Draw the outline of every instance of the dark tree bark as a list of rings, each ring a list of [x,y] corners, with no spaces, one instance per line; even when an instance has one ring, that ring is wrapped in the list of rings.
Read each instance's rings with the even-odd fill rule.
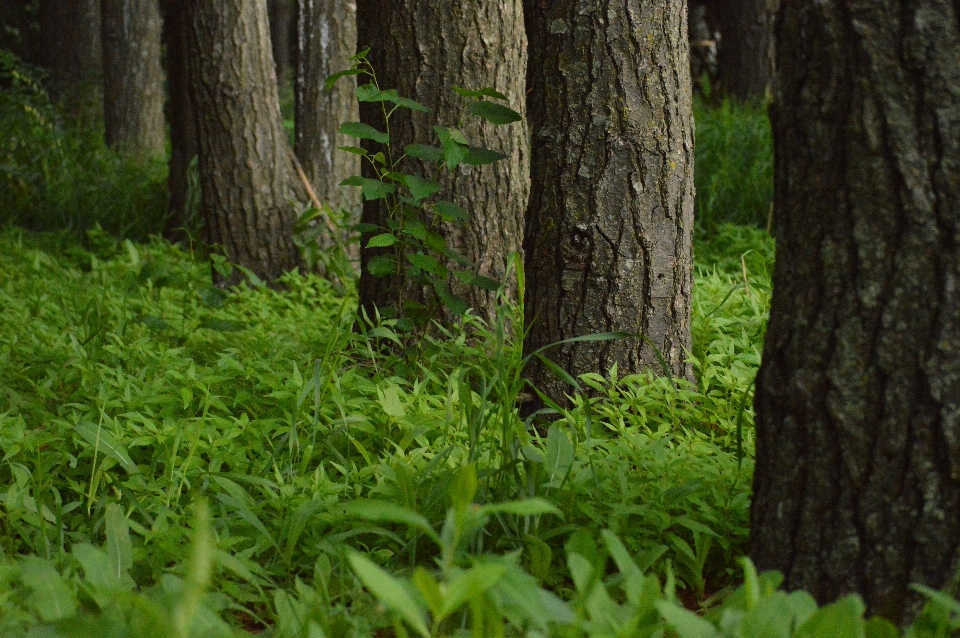
[[[275,72],[270,51],[266,4],[253,0],[222,0],[188,3],[189,24],[188,41],[190,82],[196,113],[202,205],[207,241],[221,250],[231,262],[246,267],[268,283],[300,265],[300,256],[292,238],[300,202],[306,201],[303,186],[295,173],[292,154],[280,115]],[[221,286],[236,283],[243,278],[236,271],[230,279],[215,279]]]
[[[106,142],[109,146],[129,155],[140,157],[158,156],[165,153],[164,82],[161,54],[162,23],[157,0],[101,0],[104,83],[104,118]]]
[[[374,46],[369,57],[376,69],[381,88],[394,89],[431,109],[431,113],[404,113],[391,122],[392,143],[398,151],[410,143],[437,144],[432,125],[455,126],[462,115],[464,103],[452,90],[453,86],[475,89],[491,86],[508,97],[510,106],[523,112],[526,51],[521,0],[360,0],[357,5],[358,41],[361,46]],[[524,122],[498,127],[471,117],[462,128],[471,145],[497,150],[509,156],[507,160],[480,167],[461,166],[456,173],[437,176],[432,168],[409,163],[428,177],[439,178],[444,187],[441,196],[470,212],[469,222],[447,224],[441,229],[449,245],[474,262],[480,274],[502,281],[508,256],[521,247],[522,219],[529,191],[527,136]],[[368,311],[393,307],[401,296],[395,278],[374,278],[366,269],[373,251],[362,250],[361,303]],[[490,318],[495,312],[495,294],[477,288],[467,287],[451,277],[451,288],[482,316]],[[378,104],[362,103],[360,120],[382,127]],[[382,224],[383,212],[379,202],[368,202],[363,209],[363,221]]]
[[[719,84],[724,93],[742,102],[765,99],[771,91],[775,67],[774,19],[781,0],[718,0],[710,3],[709,10],[714,13],[721,34],[718,53],[718,64]]]
[[[751,555],[759,568],[782,570],[789,588],[808,588],[822,603],[854,591],[864,596],[870,612],[903,622],[919,607],[919,596],[907,590],[911,582],[939,588],[956,574],[960,534],[960,247],[960,5],[942,0],[828,0],[821,2],[785,2],[778,23],[778,85],[773,114],[778,251],[769,324],[756,393],[756,463],[751,521]]]
[[[189,87],[187,38],[189,26],[185,3],[174,0],[167,0],[164,4],[164,32],[166,48],[166,63],[168,94],[168,117],[170,128],[171,153],[169,160],[168,193],[168,214],[164,234],[170,240],[179,241],[187,238],[187,231],[195,227],[195,220],[189,219],[188,184],[189,165],[199,153],[194,110]]]
[[[36,49],[39,39],[38,31],[39,27],[37,11],[38,5],[22,0],[0,0],[0,48],[12,51],[25,61],[36,64]]]
[[[572,337],[618,330],[645,337],[613,341],[572,343],[552,349],[548,355],[573,376],[588,372],[605,373],[616,363],[621,375],[648,369],[661,374],[660,354],[670,375],[690,378],[690,300],[692,285],[693,163],[694,149],[685,0],[644,1],[640,0],[525,0],[526,22],[530,46],[528,111],[532,135],[532,186],[525,233],[527,352]],[[538,361],[527,371],[532,382],[556,401],[564,402],[565,385]]]
[[[39,7],[39,26],[41,42],[38,53],[38,64],[51,72],[46,85],[53,101],[64,103],[67,113],[86,121],[97,121],[102,115],[102,62],[100,30],[100,0],[41,0]]]
[[[293,10],[290,0],[268,0],[268,15],[270,30],[271,48],[279,87],[282,89],[287,83],[290,75],[290,56],[291,46],[290,39]]]
[[[341,181],[360,172],[359,156],[336,150],[338,146],[353,145],[355,140],[338,133],[340,123],[359,120],[355,78],[343,77],[331,91],[324,88],[325,77],[350,67],[348,59],[356,53],[356,5],[342,0],[297,0],[297,67],[295,77],[295,98],[296,108],[295,151],[320,200],[329,203],[334,210],[342,208],[357,212],[361,204],[359,189],[338,186]]]
[[[714,32],[708,19],[708,2],[704,0],[688,0],[688,30],[690,45],[691,78],[693,83],[693,90],[697,90],[703,77],[707,76],[711,83],[716,82],[717,64],[717,43]]]

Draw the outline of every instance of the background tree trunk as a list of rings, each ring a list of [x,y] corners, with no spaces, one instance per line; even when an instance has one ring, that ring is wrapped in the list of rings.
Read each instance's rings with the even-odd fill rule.
[[[198,154],[198,147],[194,108],[191,99],[189,85],[187,39],[189,26],[185,3],[173,0],[167,0],[164,4],[164,32],[166,48],[166,61],[168,96],[168,118],[170,126],[171,153],[169,160],[168,193],[168,214],[164,233],[167,238],[174,241],[186,239],[187,232],[196,226],[197,221],[189,217],[191,212],[198,214],[199,210],[191,210],[191,204],[188,200],[188,177],[190,164]]]
[[[438,145],[432,125],[455,126],[462,116],[464,103],[451,87],[474,89],[491,86],[507,96],[511,107],[523,113],[526,47],[521,0],[359,0],[357,10],[359,46],[373,46],[370,56],[382,89],[393,89],[431,109],[429,113],[404,112],[391,122],[392,145],[398,150],[411,143]],[[502,281],[508,256],[521,246],[523,214],[529,191],[527,136],[524,122],[498,127],[471,117],[462,129],[472,145],[498,150],[510,158],[481,168],[463,165],[453,174],[436,175],[434,168],[417,165],[425,176],[439,178],[445,189],[437,196],[455,203],[470,212],[469,222],[446,224],[442,230],[449,246],[474,261],[480,274]],[[396,279],[372,277],[365,267],[373,251],[363,249],[360,298],[365,309],[393,307],[399,297]],[[451,288],[482,316],[491,317],[495,311],[495,294],[467,286],[451,277]],[[362,103],[360,120],[382,128],[379,104]],[[378,201],[364,205],[363,221],[381,224],[383,213]]]
[[[157,0],[101,0],[104,83],[104,118],[106,142],[111,147],[133,156],[145,157],[165,154],[164,85],[161,52],[161,40],[162,24]]]
[[[771,311],[755,400],[757,437],[750,553],[759,568],[783,571],[787,587],[808,589],[823,603],[850,592],[863,594],[870,611],[898,622],[918,609],[920,597],[907,589],[910,582],[938,588],[956,573],[960,535],[960,260],[960,12],[957,4],[936,0],[897,3],[832,0],[784,3],[779,24],[778,87],[773,111],[778,248]]]
[[[621,375],[648,369],[661,374],[660,352],[671,375],[690,378],[690,300],[692,285],[693,170],[694,148],[685,0],[598,0],[526,0],[525,7],[529,43],[528,108],[532,137],[532,186],[525,233],[527,352],[570,337],[613,331],[644,335],[651,343],[636,339],[568,344],[551,350],[549,356],[572,375],[588,372],[606,373],[616,363]],[[528,371],[533,384],[561,403],[567,387],[538,361]]]
[[[338,133],[340,123],[359,120],[355,78],[349,76],[341,79],[331,91],[324,88],[324,80],[333,73],[350,67],[348,59],[356,53],[356,3],[339,0],[297,0],[297,66],[295,78],[296,121],[295,136],[295,151],[320,200],[329,203],[334,210],[345,209],[357,213],[361,207],[360,189],[337,186],[341,181],[360,172],[360,160],[358,156],[337,150],[337,146],[354,145],[354,139]]]
[[[103,114],[102,77],[102,65],[100,0],[41,0],[39,7],[39,20],[40,44],[38,54],[38,64],[51,72],[46,85],[53,101],[64,103],[68,114],[86,121],[98,121]]]
[[[280,91],[286,86],[290,76],[290,53],[291,49],[290,38],[293,15],[293,8],[290,0],[268,0],[268,16],[270,28],[271,49]]]
[[[36,3],[26,2],[22,0],[0,0],[0,48],[12,51],[26,62],[37,63],[36,53],[39,37],[38,7]]]
[[[724,93],[742,102],[765,99],[771,91],[775,67],[775,53],[774,20],[781,0],[721,0],[710,3],[709,10],[715,14],[721,35],[718,54],[719,83]]]
[[[206,239],[212,245],[219,246],[230,262],[246,267],[268,283],[300,265],[300,256],[292,238],[298,212],[296,202],[306,201],[302,185],[295,173],[292,154],[281,119],[265,4],[254,0],[220,0],[188,3],[189,27],[190,83],[196,109],[199,150],[199,168]],[[236,271],[230,279],[214,278],[220,285],[231,285],[244,278]]]

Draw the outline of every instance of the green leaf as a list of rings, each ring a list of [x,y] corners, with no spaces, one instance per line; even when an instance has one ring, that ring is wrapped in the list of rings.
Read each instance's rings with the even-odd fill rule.
[[[365,200],[369,201],[382,199],[395,192],[397,188],[392,184],[387,184],[379,180],[367,178],[359,178],[363,196]],[[357,185],[352,183],[347,185]]]
[[[556,424],[552,424],[548,432],[544,464],[547,471],[552,480],[564,479],[572,466],[574,459],[574,450],[569,438]]]
[[[199,296],[202,302],[207,306],[214,308],[221,308],[225,303],[229,296],[227,292],[217,287],[209,287],[199,291]]]
[[[366,150],[359,147],[353,146],[339,146],[338,149],[346,152],[362,156],[366,156],[368,154]]]
[[[436,620],[441,621],[457,610],[468,601],[479,597],[496,584],[505,574],[507,569],[504,565],[490,564],[479,564],[455,576],[447,585],[442,608]]]
[[[74,616],[77,610],[77,602],[75,597],[60,574],[49,561],[33,556],[27,556],[22,559],[20,567],[21,577],[24,584],[32,590],[33,594],[28,599],[43,621],[52,622],[65,619]]]
[[[378,102],[391,101],[398,97],[396,90],[381,91],[372,83],[368,83],[363,85],[358,86],[356,92],[356,97],[359,102]]]
[[[552,503],[540,498],[533,498],[515,501],[511,501],[481,506],[478,511],[481,515],[502,514],[509,514],[523,516],[550,514],[556,515],[562,518],[562,513]]]
[[[110,503],[107,507],[105,516],[106,538],[106,548],[111,568],[115,576],[119,581],[133,566],[133,553],[129,530],[129,521],[120,506],[115,503]]]
[[[425,614],[421,607],[400,582],[363,555],[357,552],[350,552],[348,559],[354,571],[363,583],[377,598],[386,607],[396,613],[424,638],[429,638],[430,633],[427,627]]]
[[[443,594],[441,593],[439,584],[435,577],[428,572],[423,568],[419,566],[415,568],[412,580],[414,584],[424,599],[433,616],[438,616],[443,606]]]
[[[405,146],[404,150],[406,154],[412,157],[426,161],[435,162],[439,162],[443,160],[443,149],[432,146],[417,144]]]
[[[396,273],[395,259],[391,256],[380,255],[371,258],[367,266],[369,272],[376,277],[382,277]]]
[[[655,606],[667,623],[677,634],[679,638],[719,638],[720,634],[712,624],[690,611],[671,603],[662,600],[656,602]]]
[[[479,166],[490,164],[508,158],[509,156],[493,150],[477,147],[469,147],[469,151],[463,162],[470,165]]]
[[[875,616],[867,620],[865,624],[865,638],[901,638],[902,635],[895,625],[888,620],[879,616]]]
[[[485,101],[470,102],[468,109],[471,114],[480,117],[497,125],[503,125],[522,120],[521,115],[515,111],[505,106],[491,102]]]
[[[443,158],[448,169],[452,170],[466,159],[469,154],[469,149],[465,138],[462,133],[457,129],[434,126],[434,129],[437,134],[443,148]]]
[[[339,133],[362,139],[368,139],[385,144],[389,142],[389,135],[379,131],[373,127],[367,124],[358,122],[347,122],[340,124]]]
[[[437,275],[442,275],[443,267],[434,257],[420,253],[415,253],[411,254],[407,254],[407,258],[410,263],[424,271]]]
[[[398,240],[396,236],[391,233],[382,233],[375,236],[370,239],[367,244],[367,248],[386,247],[396,244]]]
[[[394,102],[398,106],[419,112],[429,112],[430,109],[419,103],[411,99],[402,97],[398,97]]]
[[[829,605],[823,607],[800,626],[794,634],[794,638],[818,638],[822,636],[829,636],[833,638],[865,638],[865,623],[864,618],[865,606],[861,598],[855,594],[843,598]]]
[[[394,384],[389,384],[382,388],[377,387],[378,402],[385,413],[389,416],[398,419],[406,417],[406,410],[400,398],[398,389]]]
[[[357,499],[344,503],[341,507],[344,514],[369,521],[382,523],[386,522],[402,524],[416,529],[422,532],[429,538],[439,544],[440,540],[436,532],[425,517],[410,509],[391,502],[372,499]]]
[[[356,223],[351,228],[352,231],[362,234],[367,234],[378,231],[381,229],[379,225],[367,223]]]
[[[99,452],[117,461],[129,475],[140,474],[138,466],[132,461],[126,448],[107,430],[87,421],[81,421],[74,426],[75,431]]]
[[[404,183],[410,191],[412,196],[419,201],[431,196],[441,190],[442,186],[438,181],[430,179],[426,179],[416,175],[409,175],[405,177]]]
[[[469,463],[460,468],[450,486],[449,493],[452,507],[458,511],[463,511],[471,505],[476,494],[478,482],[476,470],[476,465]]]
[[[324,86],[326,90],[331,90],[339,79],[346,76],[354,76],[362,73],[363,71],[357,68],[352,68],[332,74],[325,79]]]
[[[496,280],[485,276],[477,275],[474,279],[473,284],[482,289],[495,292],[501,287],[501,283]]]
[[[440,217],[446,221],[463,221],[469,219],[468,213],[461,207],[451,202],[445,201],[439,201],[431,205]]]
[[[489,87],[485,87],[478,90],[467,90],[453,85],[452,89],[462,97],[469,98],[474,98],[489,97],[505,101],[508,100],[507,96]]]

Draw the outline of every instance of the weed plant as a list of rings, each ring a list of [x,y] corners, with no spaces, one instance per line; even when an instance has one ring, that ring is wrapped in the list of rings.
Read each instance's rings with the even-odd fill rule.
[[[102,126],[82,127],[69,121],[53,106],[40,84],[41,72],[24,64],[10,52],[0,50],[0,225],[15,224],[36,230],[72,230],[80,236],[98,225],[115,236],[146,240],[149,235],[162,231],[166,212],[166,167],[164,157],[142,162],[125,159],[104,145]]]
[[[729,223],[769,229],[773,200],[773,146],[769,120],[765,108],[759,105],[741,105],[726,99],[717,105],[710,104],[709,88],[704,98],[695,100],[694,110],[696,125],[696,166],[695,175],[696,197],[696,226],[698,234],[703,237],[712,236],[722,224]]]

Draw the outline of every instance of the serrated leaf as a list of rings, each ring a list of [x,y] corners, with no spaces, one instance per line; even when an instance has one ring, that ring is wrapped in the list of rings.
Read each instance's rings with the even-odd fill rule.
[[[443,160],[443,149],[427,145],[417,144],[405,146],[404,150],[407,155],[421,160],[433,162],[439,162]]]
[[[392,184],[387,184],[375,179],[363,178],[363,182],[361,188],[364,199],[368,201],[382,199],[395,192],[397,188]]]
[[[133,462],[124,446],[107,430],[87,421],[81,421],[74,426],[75,431],[100,453],[114,459],[130,475],[141,473],[138,466]]]
[[[376,277],[382,277],[390,275],[396,272],[395,267],[395,262],[393,257],[381,255],[370,258],[367,267],[369,272]]]
[[[407,258],[410,263],[424,271],[437,275],[442,275],[442,269],[439,263],[434,257],[420,253],[414,253],[410,254],[407,254]]]
[[[463,162],[470,165],[479,166],[490,164],[508,158],[509,156],[493,150],[477,147],[470,147],[467,155]]]
[[[490,87],[485,87],[478,90],[469,90],[454,86],[453,90],[458,93],[461,97],[470,98],[489,97],[505,101],[509,99],[503,94]]]
[[[431,205],[440,217],[447,221],[463,221],[469,219],[469,214],[461,207],[451,202],[445,201],[439,201]]]
[[[389,143],[389,135],[379,131],[373,127],[367,124],[359,122],[343,122],[338,130],[342,134],[362,139],[370,139],[377,142],[384,143]]]
[[[419,604],[407,591],[400,582],[363,555],[356,552],[349,552],[348,559],[353,570],[364,584],[377,598],[383,605],[401,617],[416,631],[425,638],[429,638],[430,633],[427,627],[425,615]]]
[[[416,175],[406,175],[404,182],[410,191],[412,196],[417,200],[423,200],[442,190],[442,186],[438,181],[430,179],[426,179]]]
[[[466,159],[469,153],[469,149],[462,133],[457,129],[435,126],[434,129],[437,134],[443,149],[443,159],[448,169],[452,170]],[[457,141],[463,138],[463,142]]]
[[[353,146],[337,146],[338,150],[341,150],[350,153],[362,156],[367,156],[367,151],[359,147]]]
[[[356,94],[358,102],[375,102],[392,101],[392,99],[397,97],[397,90],[380,91],[372,82],[357,87]]]
[[[431,110],[420,103],[408,98],[400,97],[394,101],[398,106],[419,112],[428,112]]]
[[[362,186],[365,178],[358,176],[351,176],[346,178],[339,183],[340,186]]]
[[[349,69],[332,74],[325,79],[324,86],[327,91],[333,89],[337,81],[341,78],[347,76],[353,76],[362,73],[361,69],[353,68]]]
[[[371,238],[368,242],[366,248],[388,247],[396,244],[398,240],[396,236],[391,233],[382,233]]]
[[[487,101],[478,101],[469,103],[468,109],[471,114],[482,118],[496,125],[503,125],[519,121],[523,118],[520,114],[506,106]]]

